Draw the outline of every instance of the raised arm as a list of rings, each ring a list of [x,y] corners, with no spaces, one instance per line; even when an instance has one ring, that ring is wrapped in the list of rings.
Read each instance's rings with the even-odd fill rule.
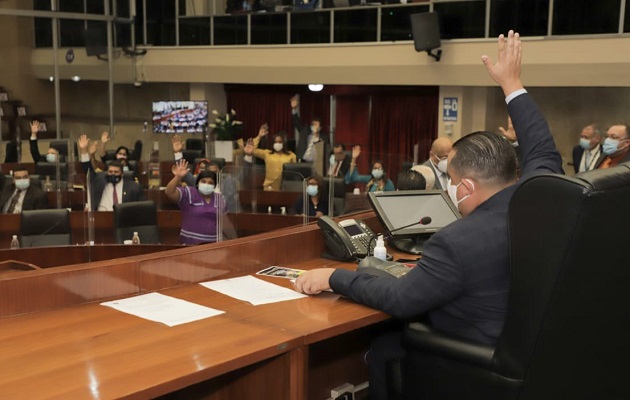
[[[168,183],[166,187],[165,192],[166,196],[174,202],[178,203],[181,195],[177,188],[180,184],[185,175],[190,172],[188,166],[188,162],[184,159],[180,159],[182,160],[177,161],[172,168],[173,177]]]
[[[40,121],[34,120],[29,124],[30,126],[31,134],[29,142],[31,155],[33,159],[34,163],[41,162],[42,157],[39,151],[38,144],[38,134],[40,127]]]

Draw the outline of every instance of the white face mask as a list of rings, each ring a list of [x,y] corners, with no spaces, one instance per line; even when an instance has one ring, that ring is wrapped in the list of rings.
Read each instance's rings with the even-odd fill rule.
[[[274,143],[273,145],[273,149],[277,152],[278,152],[282,151],[283,147],[283,143]]]
[[[49,154],[46,154],[46,161],[50,163],[55,163],[57,159],[57,158],[56,154],[51,153],[47,153]]]
[[[459,204],[461,203],[469,197],[470,197],[472,193],[469,194],[458,200],[457,197],[457,191],[458,187],[462,184],[463,180],[458,184],[457,185],[453,185],[450,178],[449,177],[448,182],[447,189],[449,196],[452,201],[456,206],[459,210]],[[468,180],[469,184],[472,186],[473,190],[475,189],[474,184],[472,181]]]
[[[198,189],[200,193],[207,196],[213,193],[215,189],[215,185],[211,184],[203,183],[199,183]]]
[[[442,159],[444,160],[440,160],[437,166],[437,169],[441,172],[445,174],[447,173],[447,159]]]
[[[26,178],[28,179],[16,179],[14,182],[17,189],[21,190],[25,190],[29,188],[30,184],[30,179]]]

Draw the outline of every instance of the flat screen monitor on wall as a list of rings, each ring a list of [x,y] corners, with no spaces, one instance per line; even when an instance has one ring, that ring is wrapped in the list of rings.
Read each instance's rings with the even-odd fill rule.
[[[152,106],[152,131],[155,133],[202,133],[206,131],[208,124],[208,108],[207,101],[155,101]]]

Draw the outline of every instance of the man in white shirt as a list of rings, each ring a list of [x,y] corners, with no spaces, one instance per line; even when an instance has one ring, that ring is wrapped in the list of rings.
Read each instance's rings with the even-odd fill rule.
[[[573,148],[573,165],[575,173],[593,170],[598,163],[599,158],[604,156],[601,143],[602,135],[601,131],[593,123],[583,128],[580,135],[580,140],[578,145]]]

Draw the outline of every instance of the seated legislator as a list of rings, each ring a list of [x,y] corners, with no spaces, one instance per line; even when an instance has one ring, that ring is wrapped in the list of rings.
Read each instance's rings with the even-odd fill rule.
[[[318,176],[311,176],[307,178],[306,195],[308,199],[307,204],[307,216],[320,218],[319,217],[328,215],[329,211],[329,207],[327,191],[322,177]],[[303,197],[299,197],[294,204],[293,209],[295,214],[302,215],[305,201]]]
[[[188,163],[184,158],[175,163],[172,169],[173,177],[166,186],[165,195],[176,202],[181,211],[181,219],[180,240],[182,244],[193,245],[216,242],[219,238],[219,218],[224,218],[220,221],[230,229],[229,220],[223,217],[227,212],[227,207],[223,196],[215,191],[217,177],[215,173],[210,171],[201,171],[197,176],[194,186],[181,186],[183,179],[189,174]]]
[[[361,147],[357,145],[353,147],[352,154],[352,162],[348,171],[346,174],[345,179],[346,184],[357,183],[365,183],[366,185],[365,192],[386,191],[394,191],[396,189],[393,183],[386,175],[384,164],[380,161],[375,161],[372,165],[372,170],[370,175],[359,175],[356,168],[356,162],[361,153]]]
[[[40,121],[35,120],[30,123],[31,134],[29,142],[31,155],[35,164],[41,161],[45,161],[49,163],[62,162],[58,150],[52,147],[47,150],[46,154],[40,154],[38,144],[38,133],[40,130]]]
[[[94,167],[95,163],[94,156],[96,152],[97,142],[92,143],[88,152],[88,147],[89,141],[86,135],[82,135],[79,139],[78,144],[81,164],[84,171],[90,174],[91,186],[91,197],[90,202],[92,211],[113,211],[113,205],[118,204],[144,200],[143,190],[140,184],[129,179],[123,179],[123,165],[117,160],[110,163],[105,172],[96,172]]]
[[[448,157],[448,194],[464,217],[438,231],[425,243],[423,255],[415,267],[400,278],[384,277],[342,269],[323,268],[305,272],[296,280],[296,290],[312,295],[331,289],[358,302],[386,312],[397,318],[404,319],[425,316],[436,330],[478,343],[495,344],[503,328],[506,314],[510,287],[510,255],[508,237],[508,204],[518,185],[516,154],[509,142],[493,132],[475,132],[463,137],[456,142]],[[497,63],[493,63],[487,55],[482,60],[489,74],[501,87],[506,97],[507,107],[517,133],[522,156],[522,176],[526,178],[541,173],[562,173],[562,160],[553,140],[546,120],[521,83],[521,42],[518,34],[510,31],[507,38],[499,36],[499,54]],[[367,359],[370,371],[370,396],[375,399],[387,399],[387,364],[405,356],[398,331],[393,331],[373,340]]]
[[[44,209],[48,208],[48,202],[46,194],[41,188],[31,185],[28,170],[22,167],[18,167],[13,172],[13,184],[3,184],[2,191],[0,197],[1,212],[10,214],[13,213],[18,214],[25,210],[29,210]]]
[[[606,134],[606,138],[603,145],[602,150],[606,156],[600,158],[595,168],[598,169],[602,169],[612,167],[624,162],[630,161],[630,138],[628,129],[628,125],[622,124],[610,126]]]
[[[346,154],[346,148],[344,144],[337,144],[333,146],[333,153],[331,154],[329,159],[328,176],[337,177],[344,177],[348,171],[352,162],[351,154]]]
[[[427,185],[426,180],[423,174],[413,169],[410,169],[398,175],[398,190],[425,190]]]
[[[270,191],[277,191],[281,190],[282,180],[283,165],[287,163],[296,163],[297,159],[294,153],[286,149],[283,136],[278,134],[273,137],[273,150],[266,150],[257,148],[258,143],[263,136],[267,135],[269,131],[267,124],[263,124],[259,130],[258,136],[254,139],[249,139],[243,150],[246,156],[253,155],[265,161],[265,178],[263,184],[263,189]]]
[[[117,160],[123,165],[123,171],[125,172],[134,170],[133,164],[129,163],[129,157],[130,153],[128,148],[125,146],[119,146],[112,157],[108,157],[108,155],[105,147],[106,143],[110,141],[109,132],[102,132],[101,139],[99,149],[100,156],[103,163],[107,163],[112,161]]]

